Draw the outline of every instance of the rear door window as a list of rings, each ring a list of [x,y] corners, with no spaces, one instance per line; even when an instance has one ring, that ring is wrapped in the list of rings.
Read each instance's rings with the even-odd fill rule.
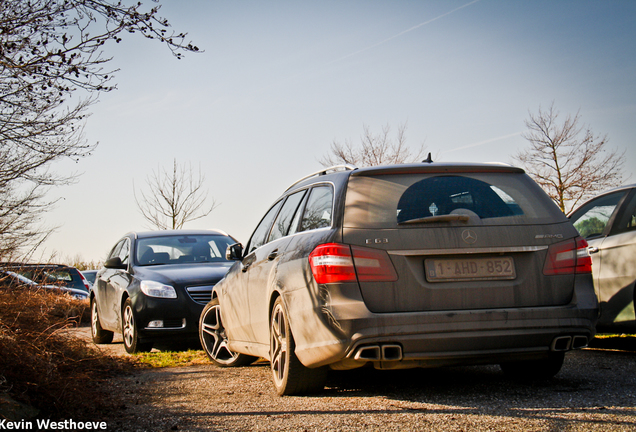
[[[286,200],[276,220],[273,225],[268,241],[270,242],[288,235],[292,221],[304,196],[307,191],[302,191],[290,195]]]
[[[331,226],[333,209],[333,192],[330,186],[319,186],[313,188],[310,193],[303,215],[301,222],[300,231],[304,231],[322,228]]]

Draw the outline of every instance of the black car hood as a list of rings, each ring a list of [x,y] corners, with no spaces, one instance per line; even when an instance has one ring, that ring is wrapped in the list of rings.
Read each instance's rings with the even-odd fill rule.
[[[225,262],[221,263],[174,264],[154,266],[138,266],[134,268],[135,277],[140,280],[146,279],[176,285],[197,285],[214,284],[223,278],[233,263],[231,262]]]

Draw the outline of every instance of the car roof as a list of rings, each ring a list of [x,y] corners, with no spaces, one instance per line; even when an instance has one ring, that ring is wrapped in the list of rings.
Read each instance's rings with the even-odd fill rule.
[[[429,162],[426,161],[419,163],[388,165],[358,168],[353,165],[339,165],[323,169],[299,179],[286,189],[285,193],[314,183],[345,176],[368,176],[388,174],[431,173],[467,173],[492,172],[525,173],[523,169],[499,162],[483,163],[473,163]]]
[[[526,173],[523,169],[502,163],[443,163],[435,162],[429,163],[426,162],[417,164],[403,164],[360,168],[351,173],[352,176],[377,175],[387,174],[432,173],[468,173],[493,172]]]
[[[636,183],[632,184],[629,184],[621,186],[606,190],[600,193],[591,199],[593,199],[599,196],[615,192],[617,191],[629,189],[636,188]]]
[[[576,212],[588,203],[602,196],[606,195],[623,190],[627,190],[631,189],[636,188],[636,183],[632,184],[629,184],[609,189],[599,193],[593,196],[585,201],[579,205],[573,210],[571,214],[577,213]]]
[[[0,263],[0,268],[28,268],[51,269],[55,268],[58,269],[65,269],[69,268],[74,270],[76,268],[68,265],[60,264],[52,264],[30,263],[8,262]]]

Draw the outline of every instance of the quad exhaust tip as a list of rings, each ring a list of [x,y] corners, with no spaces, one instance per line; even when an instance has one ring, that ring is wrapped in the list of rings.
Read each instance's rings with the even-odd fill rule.
[[[399,361],[403,359],[403,354],[401,345],[395,344],[384,344],[382,345],[369,345],[358,348],[354,356],[354,360],[379,361]]]

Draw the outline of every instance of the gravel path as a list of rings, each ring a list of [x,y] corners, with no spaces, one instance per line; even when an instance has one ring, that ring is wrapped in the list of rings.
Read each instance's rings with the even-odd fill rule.
[[[331,373],[327,387],[322,393],[309,397],[278,397],[273,390],[268,363],[262,361],[248,367],[229,369],[207,366],[145,370],[136,375],[111,382],[113,392],[124,394],[124,403],[112,416],[103,419],[112,431],[247,431],[421,431],[621,431],[636,430],[636,352],[596,349],[589,349],[568,354],[563,370],[553,380],[541,383],[521,383],[510,381],[494,366],[395,371],[377,371],[370,369]]]

